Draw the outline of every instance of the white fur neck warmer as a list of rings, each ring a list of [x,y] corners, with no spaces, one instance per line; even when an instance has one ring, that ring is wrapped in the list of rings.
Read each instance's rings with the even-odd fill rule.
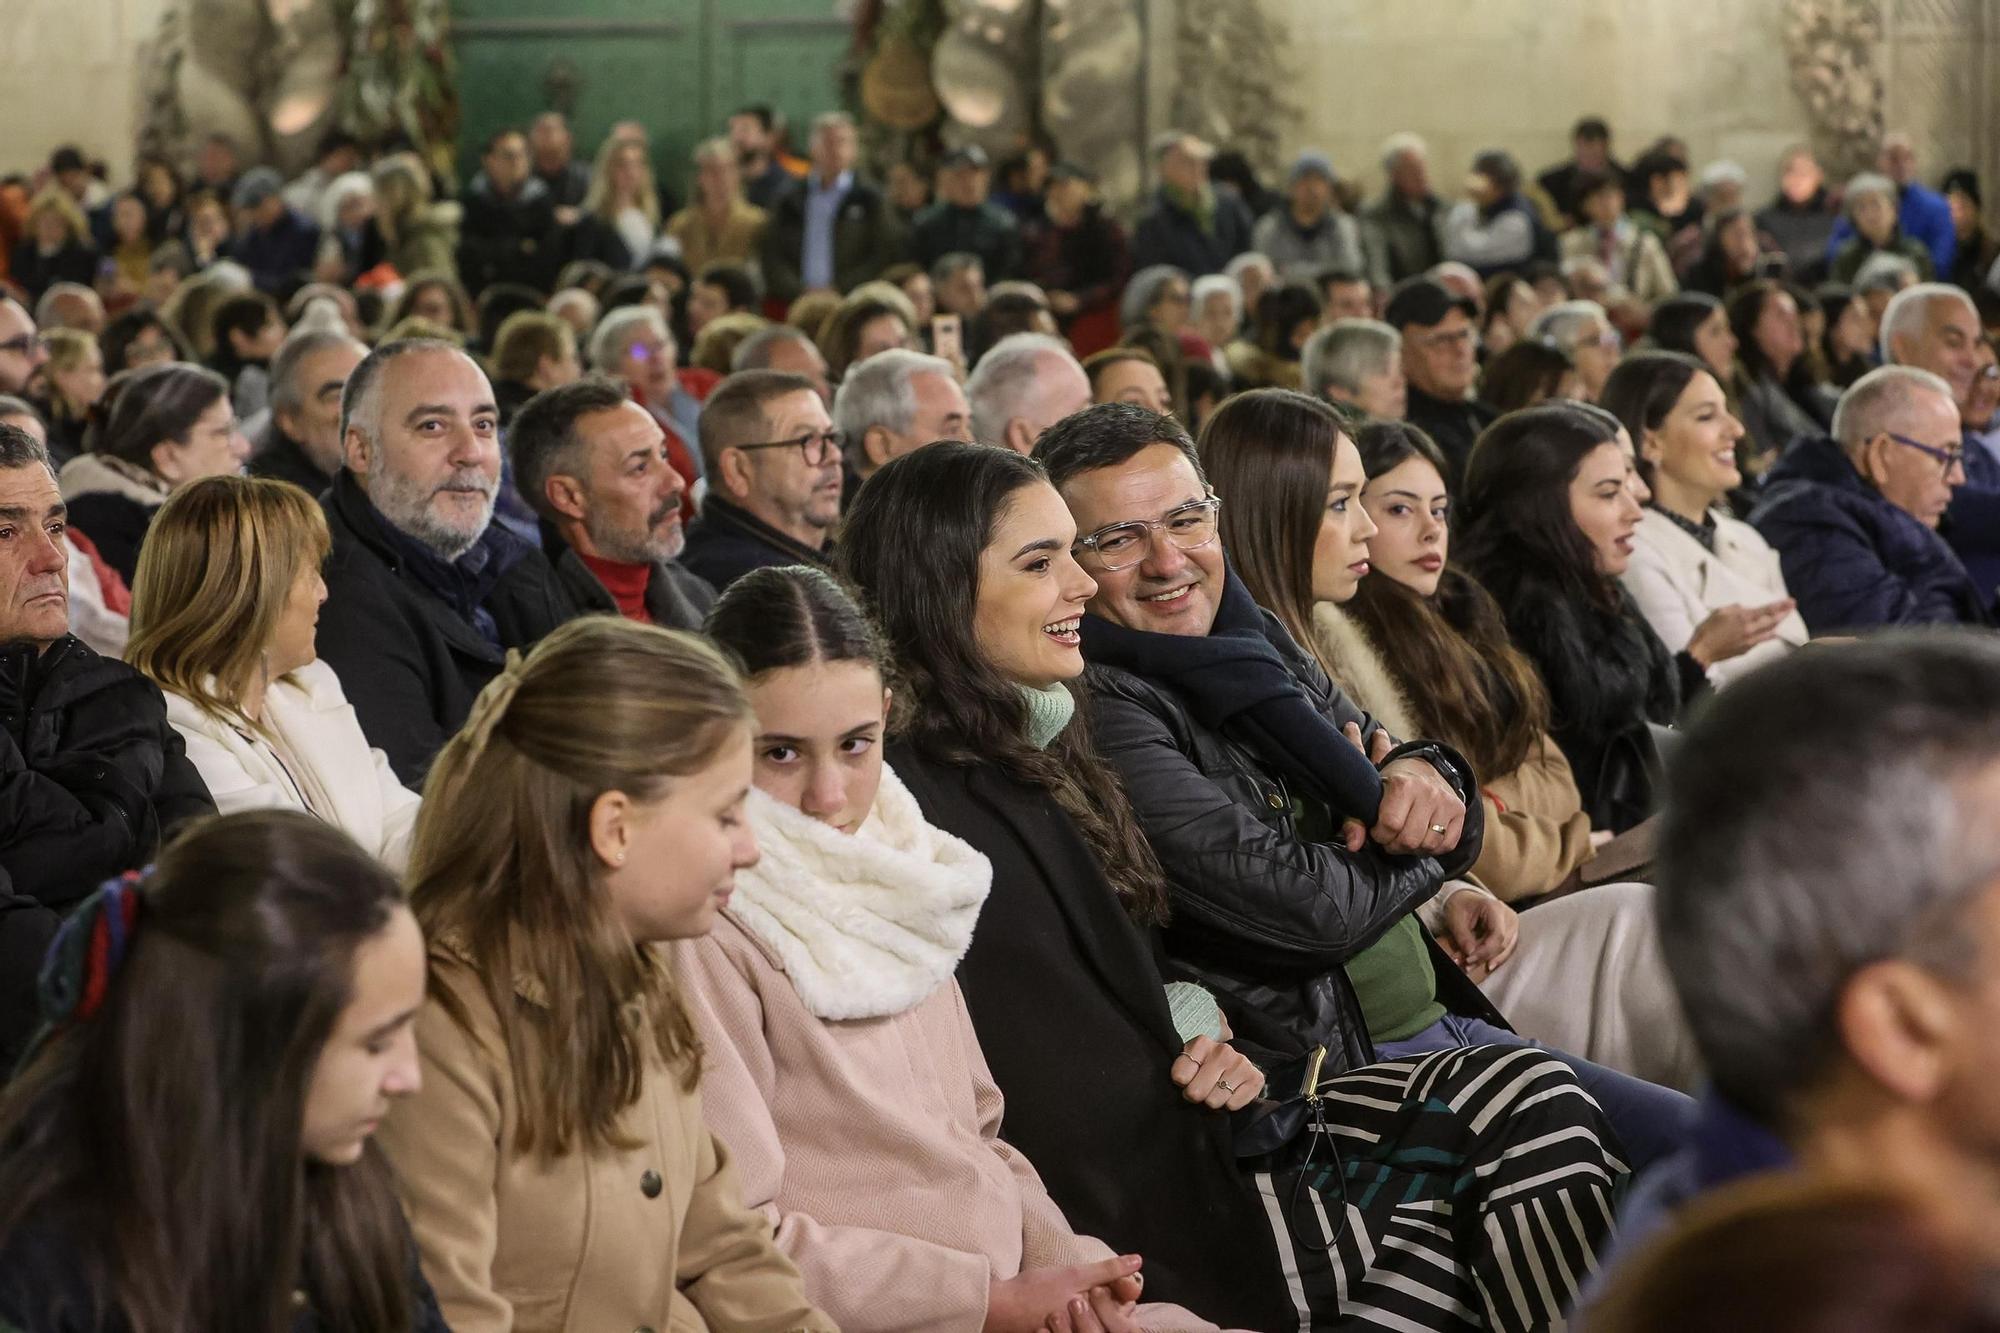
[[[826,1020],[886,1017],[914,1007],[948,980],[965,952],[991,884],[991,864],[967,843],[925,822],[916,800],[886,766],[874,808],[861,828],[850,836],[752,788],[747,806],[762,857],[754,867],[738,874],[730,913],[776,955],[808,1010]]]

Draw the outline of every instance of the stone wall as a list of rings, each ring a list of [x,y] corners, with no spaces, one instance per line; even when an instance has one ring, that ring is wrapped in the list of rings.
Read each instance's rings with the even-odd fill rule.
[[[5,0],[0,5],[0,120],[0,172],[27,171],[45,163],[52,147],[68,141],[109,162],[114,181],[128,179],[135,135],[139,46],[152,35],[167,0]]]
[[[1732,158],[1751,174],[1753,200],[1775,188],[1775,162],[1787,144],[1810,137],[1806,106],[1792,90],[1783,39],[1783,0],[1433,0],[1385,4],[1378,0],[1262,0],[1292,25],[1304,114],[1292,137],[1294,147],[1314,145],[1330,153],[1342,175],[1357,175],[1372,194],[1380,185],[1379,146],[1395,130],[1413,130],[1429,140],[1437,186],[1454,193],[1473,154],[1486,147],[1509,148],[1530,174],[1567,156],[1569,127],[1583,113],[1600,114],[1614,127],[1614,151],[1627,162],[1655,138],[1670,131],[1684,137],[1696,163]]]

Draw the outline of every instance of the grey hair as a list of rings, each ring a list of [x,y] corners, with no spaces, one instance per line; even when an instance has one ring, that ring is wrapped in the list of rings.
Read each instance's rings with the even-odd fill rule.
[[[1976,310],[1970,297],[1963,289],[1951,284],[1931,282],[1918,284],[1899,291],[1893,296],[1883,315],[1879,335],[1879,353],[1884,364],[1894,364],[1892,341],[1894,336],[1916,336],[1921,334],[1928,317],[1929,308],[1935,302],[1954,299],[1976,314]]]
[[[0,469],[10,470],[40,465],[54,476],[54,468],[46,447],[31,434],[20,427],[0,421]],[[33,415],[32,408],[19,413],[0,410],[0,416],[15,415]],[[20,402],[16,399],[0,399],[0,402]],[[22,402],[21,407],[26,409],[27,405]]]
[[[1851,453],[1871,439],[1901,425],[1919,392],[1935,392],[1956,412],[1956,400],[1948,383],[1934,373],[1911,366],[1882,366],[1862,376],[1843,393],[1836,406],[1830,432],[1844,450]]]
[[[1428,157],[1428,147],[1423,138],[1412,132],[1405,131],[1393,134],[1386,139],[1381,148],[1380,163],[1385,172],[1393,171],[1399,158],[1406,153],[1413,152]]]
[[[1529,336],[1567,353],[1574,351],[1578,332],[1587,321],[1594,320],[1610,327],[1608,314],[1599,303],[1589,300],[1571,300],[1559,303],[1542,312],[1530,325]]]
[[[642,326],[663,340],[670,341],[672,336],[665,319],[659,310],[649,305],[631,305],[617,308],[606,314],[591,334],[588,347],[589,359],[594,369],[610,371],[634,339],[635,333]]]
[[[964,387],[971,411],[974,438],[984,444],[1003,444],[1007,423],[1022,415],[1019,409],[1025,397],[1036,387],[1042,357],[1053,356],[1067,360],[1081,370],[1068,346],[1056,337],[1032,332],[1009,335],[993,345],[981,358]]]
[[[967,251],[953,251],[943,255],[930,267],[929,276],[935,285],[942,285],[958,272],[977,266],[984,272],[984,264],[978,255]]]
[[[1301,351],[1302,389],[1314,397],[1325,398],[1328,387],[1337,387],[1348,393],[1359,393],[1364,377],[1385,372],[1401,354],[1401,332],[1386,323],[1371,319],[1345,318],[1312,334]]]
[[[1720,185],[1744,186],[1747,182],[1747,172],[1740,164],[1729,160],[1719,160],[1704,167],[1698,179],[1698,189],[1705,192]]]
[[[860,450],[863,435],[870,427],[880,427],[901,435],[909,429],[917,409],[914,379],[920,372],[953,376],[953,366],[942,358],[906,349],[890,349],[851,366],[836,391],[831,415],[836,430],[843,436],[851,450]]]
[[[2000,643],[1962,629],[1896,633],[1792,655],[1717,693],[1694,719],[1669,762],[1656,906],[1662,952],[1697,1044],[1718,1092],[1769,1126],[1782,1126],[1798,1094],[1811,1087],[1840,1051],[1834,1018],[1845,987],[1863,966],[1896,956],[1948,977],[1971,971],[1978,954],[1960,914],[2000,872],[2000,844],[1990,812],[1991,793],[1972,784],[2000,762]]]
[[[1878,290],[1900,291],[1907,285],[1914,285],[1922,276],[1914,261],[1906,256],[1885,251],[1876,251],[1863,261],[1856,272],[1853,285],[1857,294]]]
[[[341,345],[352,346],[366,355],[367,347],[344,331],[308,329],[292,333],[286,338],[273,358],[269,370],[269,404],[273,412],[295,412],[305,404],[305,386],[299,383],[299,372],[304,361],[316,353]]]
[[[58,304],[66,298],[79,297],[96,306],[101,315],[103,308],[103,301],[94,290],[79,283],[60,281],[51,284],[43,293],[36,303],[33,314],[36,325],[44,332],[51,331],[52,327],[66,327],[53,324]]]
[[[1191,305],[1198,312],[1208,296],[1219,293],[1230,297],[1232,326],[1241,323],[1243,316],[1243,295],[1240,283],[1235,278],[1225,274],[1207,274],[1195,279],[1191,288]]]
[[[1187,281],[1187,276],[1183,270],[1171,264],[1155,264],[1139,270],[1126,284],[1120,302],[1120,328],[1130,329],[1144,323],[1151,308],[1156,303],[1163,288],[1172,281]]]
[[[1851,215],[1854,203],[1861,197],[1872,194],[1885,196],[1893,206],[1899,202],[1900,195],[1897,186],[1888,176],[1875,172],[1862,172],[1849,180],[1845,188],[1843,208]]]
[[[383,373],[391,362],[414,353],[447,352],[466,357],[462,347],[450,341],[434,338],[407,338],[384,343],[369,352],[350,375],[342,393],[340,429],[343,447],[350,430],[358,430],[372,448],[379,439],[381,428],[381,398],[380,383]]]
[[[1275,263],[1266,255],[1258,251],[1246,251],[1235,256],[1226,263],[1223,270],[1225,275],[1241,283],[1242,275],[1252,268],[1260,269],[1275,280],[1277,272]]]
[[[777,344],[787,341],[797,341],[812,347],[817,351],[817,346],[809,335],[799,328],[784,324],[773,324],[752,334],[739,343],[732,356],[731,372],[770,369],[771,355]]]

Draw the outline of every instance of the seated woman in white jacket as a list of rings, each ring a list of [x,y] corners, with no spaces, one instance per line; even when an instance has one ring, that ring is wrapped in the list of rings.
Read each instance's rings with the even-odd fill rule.
[[[1721,385],[1703,361],[1678,352],[1649,352],[1626,357],[1608,378],[1599,403],[1625,425],[1651,496],[1633,540],[1632,554],[1621,581],[1669,652],[1691,651],[1698,637],[1708,646],[1703,659],[1709,683],[1717,687],[1806,643],[1809,633],[1784,583],[1778,556],[1753,527],[1726,513],[1726,496],[1744,481],[1735,454],[1745,427],[1730,411]]]
[[[734,897],[708,936],[675,944],[675,964],[706,1050],[701,1091],[710,1126],[727,1145],[749,1202],[772,1218],[778,1244],[802,1271],[808,1295],[851,1333],[868,1330],[1212,1329],[1177,1306],[1137,1305],[1142,1260],[1073,1233],[1030,1163],[999,1137],[1002,1106],[953,975],[990,888],[991,866],[974,848],[925,821],[914,798],[882,761],[889,700],[877,638],[850,598],[821,570],[792,567],[761,569],[731,585],[709,616],[708,633],[743,663],[758,724],[749,812],[762,860],[737,875]]]
[[[146,536],[136,572],[127,660],[164,691],[169,716],[221,812],[274,807],[304,811],[338,827],[398,873],[404,868],[420,798],[397,781],[382,751],[371,749],[334,672],[315,655],[316,623],[326,590],[319,571],[331,545],[321,508],[305,491],[287,482],[222,475],[189,483],[164,502]]]

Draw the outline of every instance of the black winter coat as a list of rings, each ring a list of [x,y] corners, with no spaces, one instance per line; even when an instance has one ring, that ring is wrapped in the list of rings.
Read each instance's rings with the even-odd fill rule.
[[[670,629],[700,632],[707,613],[716,600],[716,592],[709,584],[683,567],[678,560],[656,561],[646,592],[646,610],[655,625]],[[540,526],[544,554],[550,560],[564,592],[579,613],[621,614],[616,600],[573,549],[569,548],[546,520]]]
[[[1175,203],[1162,187],[1138,221],[1131,244],[1132,262],[1137,269],[1159,264],[1174,265],[1194,277],[1220,272],[1234,256],[1250,249],[1253,217],[1241,198],[1229,190],[1216,190],[1212,229],[1204,230],[1195,214]]]
[[[181,822],[215,811],[213,801],[168,719],[160,689],[121,661],[103,657],[71,635],[40,651],[25,641],[0,648],[0,831],[0,868],[12,879],[13,891],[62,913],[99,887],[102,881],[145,864]]]
[[[1078,830],[1048,795],[988,767],[955,766],[894,743],[887,757],[931,822],[965,840],[993,862],[993,887],[957,975],[985,1057],[1007,1102],[1001,1135],[1028,1155],[1072,1227],[1124,1251],[1144,1254],[1147,1299],[1177,1303],[1226,1326],[1269,1329],[1298,1326],[1261,1201],[1234,1154],[1229,1118],[1187,1102],[1171,1080],[1170,1066],[1183,1047],[1169,1013],[1155,939],[1124,912]]]
[[[835,213],[832,245],[835,287],[843,293],[878,276],[885,269],[907,258],[903,228],[879,187],[856,176]],[[759,259],[767,293],[774,300],[788,303],[803,291],[802,269],[808,180],[794,180],[768,207],[769,219],[761,238]]]
[[[39,1026],[40,1008],[37,985],[43,959],[62,919],[55,910],[14,891],[4,870],[0,870],[0,1086],[7,1081]]]
[[[1265,1069],[1283,1068],[1322,1044],[1327,1050],[1326,1074],[1374,1062],[1373,1046],[1344,965],[1436,892],[1445,878],[1467,872],[1483,844],[1483,809],[1469,765],[1441,745],[1426,754],[1467,801],[1464,834],[1447,859],[1387,855],[1370,844],[1352,855],[1341,845],[1308,841],[1297,828],[1293,794],[1278,766],[1255,753],[1244,739],[1205,726],[1173,688],[1120,668],[1093,665],[1088,671],[1095,739],[1122,777],[1127,795],[1168,876],[1173,914],[1162,938],[1177,970],[1214,992],[1228,1016],[1238,1047]],[[1371,739],[1380,727],[1342,694],[1312,660],[1294,648],[1287,664],[1314,706],[1336,731],[1353,721]],[[1441,1000],[1450,1008],[1505,1026],[1496,1011],[1440,950],[1432,949]]]
[[[561,254],[553,200],[546,186],[531,174],[512,197],[501,198],[482,172],[460,198],[463,211],[457,259],[460,277],[468,293],[475,297],[487,286],[497,282],[522,283],[545,292],[550,289]]]
[[[829,565],[831,546],[817,552],[764,522],[751,513],[711,492],[703,501],[700,514],[690,527],[680,562],[686,569],[718,592],[726,590],[736,579],[755,569],[771,566],[807,565],[824,568]],[[843,499],[854,492],[846,490]]]
[[[461,612],[417,581],[386,531],[386,522],[344,469],[322,501],[333,542],[324,574],[328,595],[319,620],[318,649],[340,678],[371,746],[384,750],[402,783],[419,790],[432,758],[466,718],[477,695],[504,665],[504,651],[485,640]],[[541,552],[523,548],[481,604],[495,621],[501,646],[525,649],[576,613]]]
[[[1550,694],[1551,735],[1571,765],[1583,803],[1594,828],[1623,832],[1653,813],[1659,762],[1650,724],[1672,725],[1684,699],[1706,687],[1706,674],[1687,654],[1671,655],[1622,587],[1617,589],[1617,610],[1579,605],[1550,580],[1526,570],[1481,570],[1477,573],[1500,604],[1513,642],[1536,666]]]

